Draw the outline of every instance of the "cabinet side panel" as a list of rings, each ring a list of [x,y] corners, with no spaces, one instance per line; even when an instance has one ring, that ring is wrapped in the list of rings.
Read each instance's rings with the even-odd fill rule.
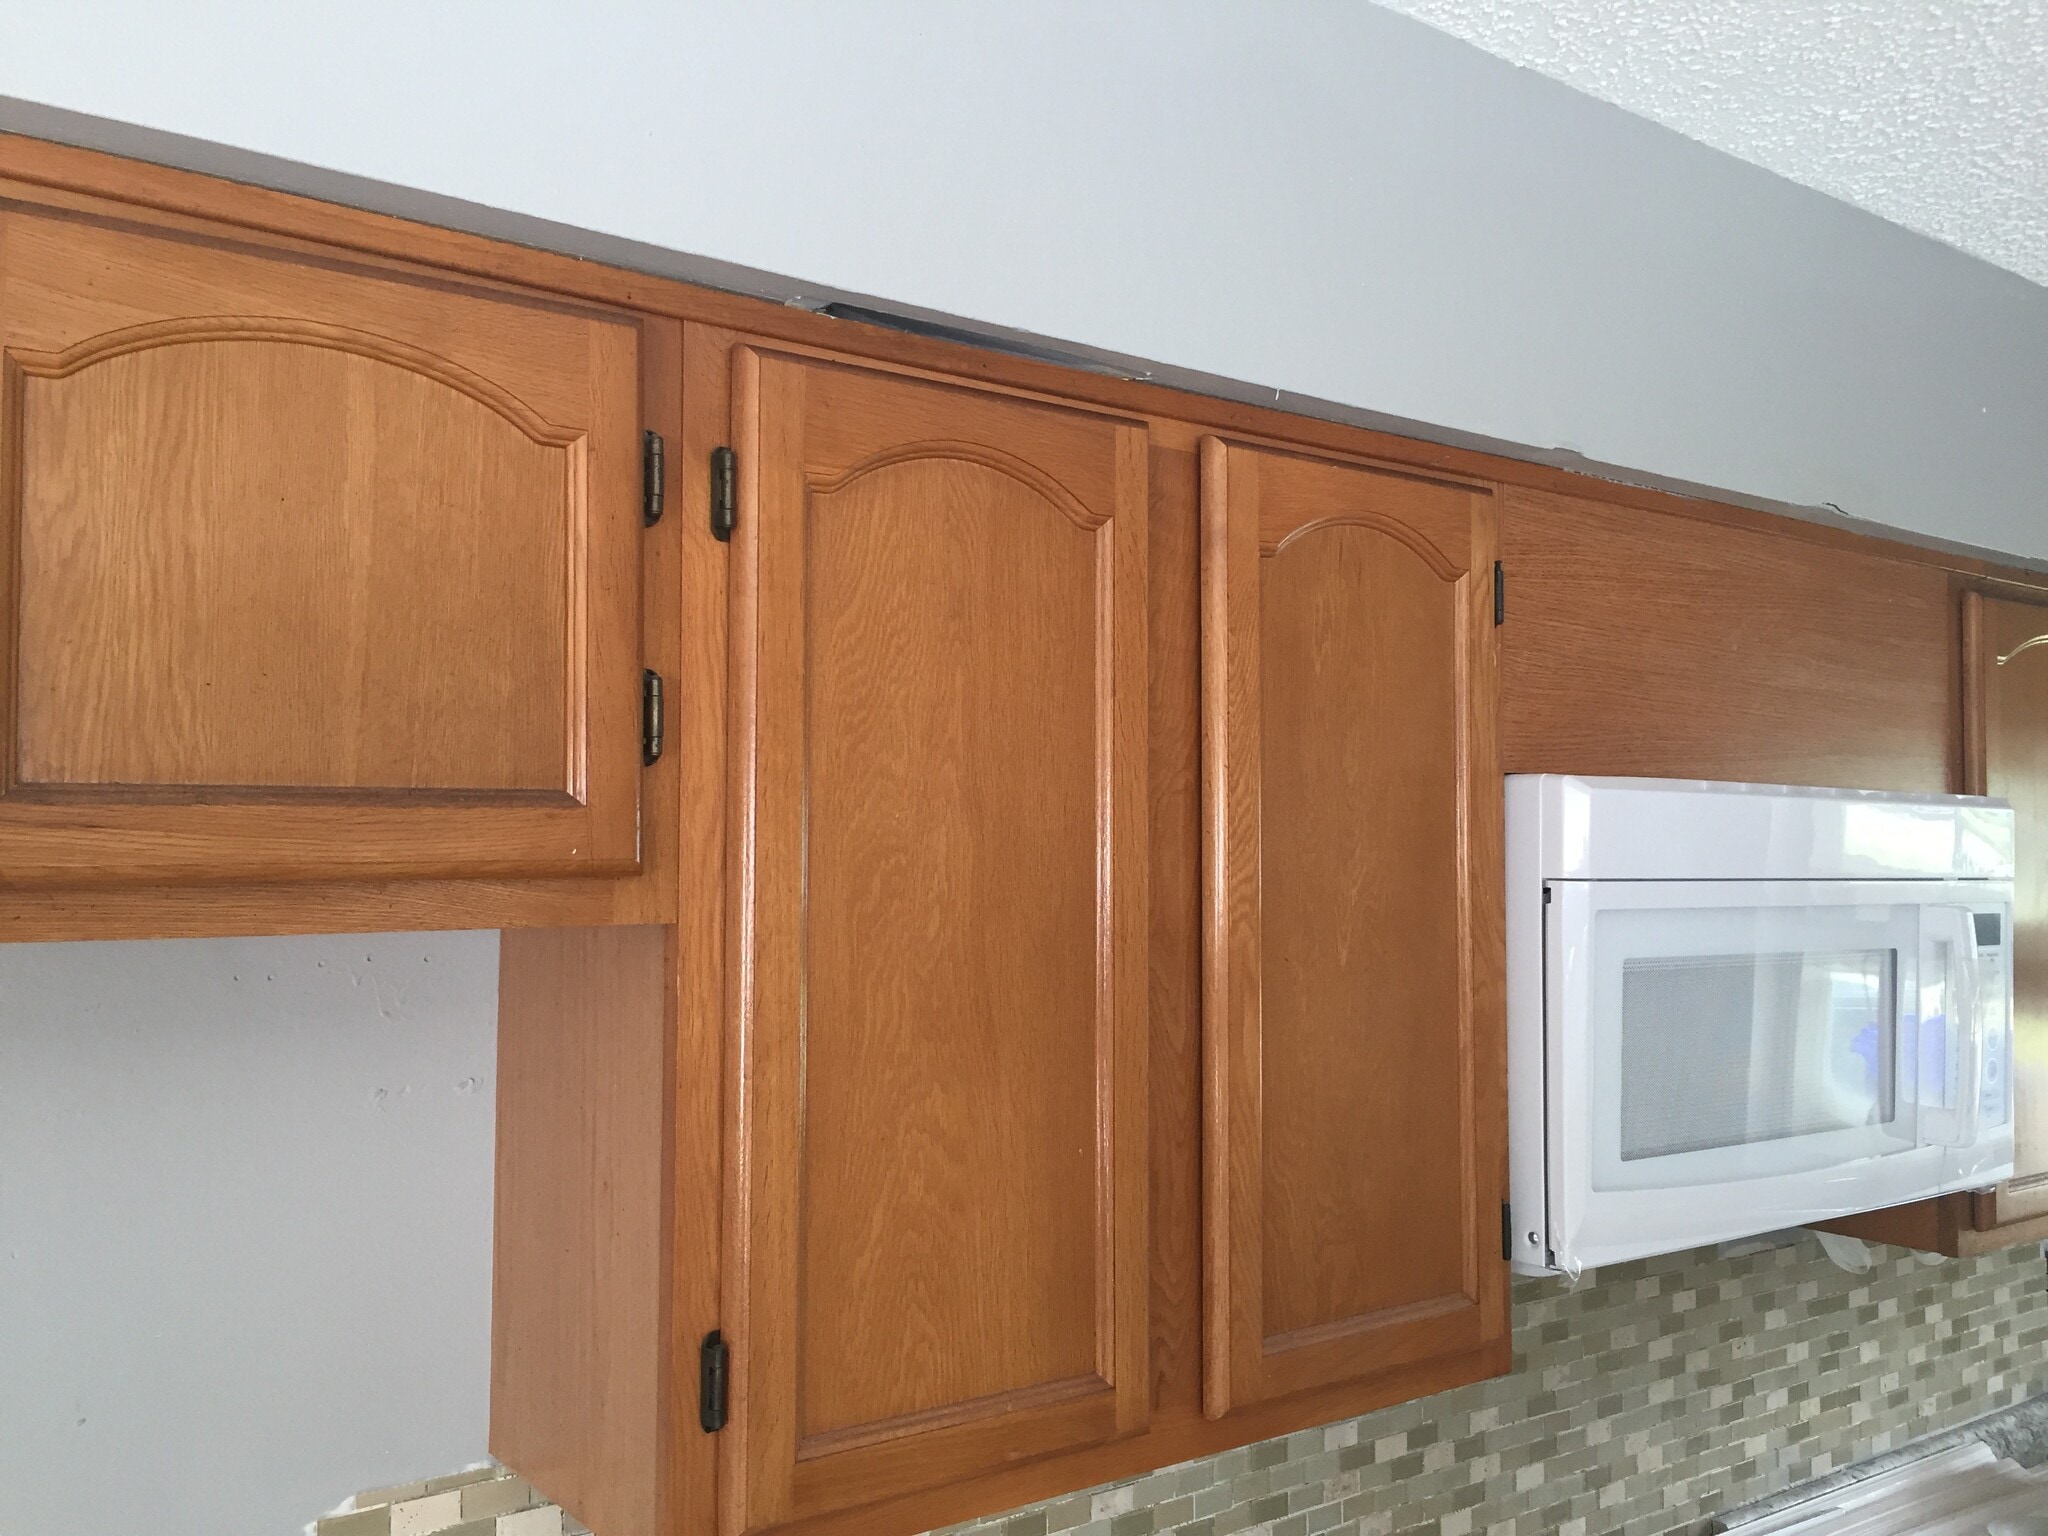
[[[666,928],[637,927],[507,932],[501,950],[491,1453],[587,1525],[610,1536],[656,1536],[663,1362],[664,1226],[670,1019]]]

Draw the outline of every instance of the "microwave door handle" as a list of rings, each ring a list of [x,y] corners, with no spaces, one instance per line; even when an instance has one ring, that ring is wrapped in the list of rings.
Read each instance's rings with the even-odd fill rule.
[[[1951,1073],[1950,1096],[1953,1118],[1951,1134],[1935,1141],[1960,1148],[1974,1145],[1979,1135],[1981,1088],[1985,1042],[1979,968],[1975,948],[1974,912],[1971,908],[1945,905],[1924,908],[1927,919],[1940,919],[1936,927],[1948,929],[1948,961],[1944,978],[1945,1061]]]

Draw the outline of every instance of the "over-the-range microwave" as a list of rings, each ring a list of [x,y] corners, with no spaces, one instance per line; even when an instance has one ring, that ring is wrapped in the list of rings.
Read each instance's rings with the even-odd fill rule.
[[[1671,780],[1514,775],[1507,785],[1507,936],[1512,1260],[1522,1273],[1568,1273],[1997,1183],[2013,1171],[2010,965],[2015,819],[2003,801]]]

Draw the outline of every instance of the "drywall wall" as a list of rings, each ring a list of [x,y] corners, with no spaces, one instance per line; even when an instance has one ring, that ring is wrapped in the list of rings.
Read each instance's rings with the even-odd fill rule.
[[[362,1487],[452,1471],[484,1456],[488,1382],[496,935],[446,934],[0,947],[0,1534],[17,1536],[286,1536]]]
[[[1390,415],[1789,503],[1822,504],[1929,535],[2048,560],[2048,291],[1359,0],[1043,0],[998,7],[874,0],[539,3],[318,3],[0,0],[0,96],[183,135],[635,242],[644,265],[687,271],[678,251]],[[156,151],[301,186],[317,177],[157,143]],[[91,129],[16,105],[0,124],[90,138]],[[603,252],[604,244],[534,227],[531,237]]]

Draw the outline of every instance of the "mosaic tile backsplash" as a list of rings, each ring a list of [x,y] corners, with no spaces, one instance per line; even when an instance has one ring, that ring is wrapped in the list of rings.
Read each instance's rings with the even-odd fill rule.
[[[588,1536],[588,1530],[502,1466],[489,1464],[451,1475],[367,1491],[355,1496],[346,1508],[307,1527],[307,1536]]]
[[[1515,1291],[1516,1368],[1509,1376],[951,1529],[947,1536],[1650,1536],[1697,1529],[1716,1512],[2010,1405],[2048,1387],[2048,1269],[2033,1246],[1974,1260],[1937,1260],[1877,1247],[1864,1275],[1836,1269],[1811,1238],[1738,1258],[1702,1251],[1606,1269],[1575,1291],[1551,1281],[1519,1281]],[[404,1536],[440,1529],[415,1517],[404,1521]]]
[[[1395,1536],[1641,1536],[1687,1530],[1724,1508],[2020,1400],[2048,1378],[2048,1275],[2036,1248],[1984,1259],[1932,1262],[1899,1250],[1872,1248],[1877,1264],[1862,1276],[1833,1267],[1810,1238],[1737,1259],[1705,1251],[1610,1268],[1574,1292],[1553,1281],[1519,1281],[1514,1294],[1516,1365],[1511,1375],[957,1529],[959,1536],[1239,1536]]]

